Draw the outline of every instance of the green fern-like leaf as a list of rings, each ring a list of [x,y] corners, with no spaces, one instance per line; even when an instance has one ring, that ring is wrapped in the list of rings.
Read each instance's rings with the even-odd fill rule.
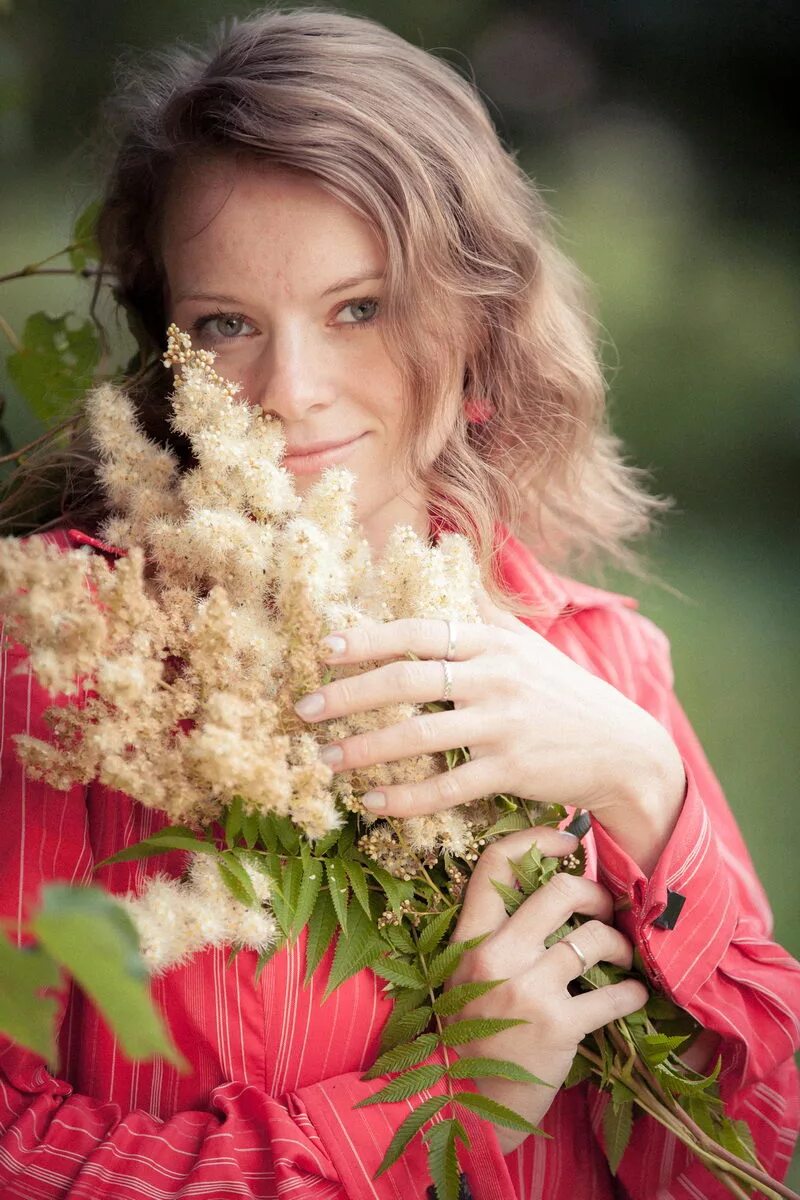
[[[445,1096],[430,1097],[420,1105],[405,1119],[396,1132],[378,1169],[373,1178],[377,1178],[398,1160],[406,1147],[427,1121],[437,1114],[449,1101],[449,1097]]]
[[[495,1034],[518,1025],[530,1023],[523,1019],[503,1018],[477,1018],[458,1021],[447,1026],[442,1033],[442,1039],[447,1046],[455,1046],[475,1040],[487,1038]]]
[[[550,1136],[513,1110],[481,1094],[463,1091],[455,1094],[454,1099],[457,1105],[475,1112],[496,1124],[518,1130],[547,1137]]]
[[[449,1066],[448,1074],[451,1078],[466,1079],[475,1079],[481,1077],[499,1077],[514,1081],[549,1087],[554,1087],[514,1062],[484,1057],[461,1057]]]
[[[437,998],[433,1004],[433,1011],[440,1016],[450,1016],[461,1010],[467,1003],[479,998],[507,980],[497,979],[499,980],[479,981],[469,982],[453,986]]]
[[[422,1062],[432,1054],[440,1040],[437,1033],[426,1033],[409,1043],[404,1043],[382,1054],[368,1071],[359,1078],[363,1080],[373,1079],[383,1074],[388,1074],[405,1070]]]
[[[459,1200],[460,1186],[458,1166],[456,1151],[454,1121],[446,1119],[433,1125],[423,1136],[428,1152],[428,1167],[436,1190],[437,1200]]]
[[[373,963],[372,969],[376,975],[388,981],[398,988],[403,990],[412,989],[418,989],[424,987],[426,982],[418,967],[401,959],[393,959],[385,958]]]
[[[325,866],[330,894],[337,916],[340,925],[344,933],[347,933],[347,927],[348,913],[347,904],[349,893],[349,884],[343,864],[339,858],[325,860]]]
[[[371,917],[371,913],[368,884],[364,868],[356,859],[345,859],[343,863],[347,878],[355,896],[365,913]]]
[[[381,1034],[380,1047],[381,1053],[415,1037],[424,1031],[430,1022],[432,1011],[430,1005],[424,1004],[410,1010],[396,1015],[392,1013]]]
[[[347,911],[347,932],[342,928],[337,944],[329,978],[323,998],[323,1002],[346,980],[367,966],[371,965],[384,951],[384,946],[369,919],[355,900]]]
[[[308,922],[309,927],[306,948],[306,969],[304,983],[307,986],[330,944],[338,925],[338,918],[328,891],[321,891]]]
[[[294,908],[291,927],[293,935],[297,936],[309,920],[316,906],[320,893],[323,875],[323,868],[322,863],[313,859],[302,864],[302,877],[298,895]]]
[[[420,934],[418,943],[419,951],[424,955],[432,954],[439,946],[449,928],[456,910],[455,908],[449,908],[431,918],[425,925]]]
[[[435,989],[443,984],[444,980],[450,976],[456,969],[465,953],[481,944],[488,937],[488,932],[473,938],[459,942],[451,942],[430,961],[427,968],[428,985]]]
[[[376,1093],[358,1102],[353,1107],[359,1108],[373,1105],[377,1103],[387,1103],[406,1099],[433,1086],[446,1074],[447,1069],[444,1065],[432,1064],[412,1068],[396,1078]]]
[[[605,1151],[612,1174],[616,1176],[619,1165],[629,1142],[633,1125],[633,1105],[632,1101],[627,1100],[620,1104],[609,1103],[606,1107],[603,1116],[603,1136]]]

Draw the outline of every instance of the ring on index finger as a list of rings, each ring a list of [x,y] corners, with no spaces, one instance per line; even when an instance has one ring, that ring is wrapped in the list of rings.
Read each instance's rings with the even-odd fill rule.
[[[452,687],[453,681],[450,663],[446,660],[440,660],[444,673],[445,684],[444,685],[444,692],[442,698],[443,701],[450,701],[452,694]]]

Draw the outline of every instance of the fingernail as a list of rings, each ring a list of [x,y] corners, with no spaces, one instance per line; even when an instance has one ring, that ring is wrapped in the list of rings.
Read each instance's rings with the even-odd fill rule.
[[[381,810],[386,808],[387,803],[385,793],[378,791],[371,791],[362,796],[362,802],[367,809],[374,810]]]
[[[333,745],[323,747],[319,754],[320,760],[327,765],[332,767],[340,763],[343,758],[343,752],[340,747]]]
[[[561,836],[570,840],[573,844],[577,844],[579,842],[579,838],[572,833],[571,833],[566,830],[560,829],[555,831],[561,835]]]
[[[346,649],[346,642],[344,638],[334,635],[329,635],[322,639],[321,645],[324,649],[328,650],[331,655],[339,655],[344,653]]]
[[[294,709],[298,715],[305,718],[316,715],[322,711],[324,707],[324,699],[318,692],[304,697],[294,705]]]

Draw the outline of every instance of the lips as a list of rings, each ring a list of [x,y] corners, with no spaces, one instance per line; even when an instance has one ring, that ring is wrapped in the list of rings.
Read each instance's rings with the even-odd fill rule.
[[[333,441],[321,441],[299,446],[287,447],[285,453],[287,457],[292,456],[302,456],[338,448],[345,445],[354,440],[358,435],[354,435],[345,439],[340,439]]]

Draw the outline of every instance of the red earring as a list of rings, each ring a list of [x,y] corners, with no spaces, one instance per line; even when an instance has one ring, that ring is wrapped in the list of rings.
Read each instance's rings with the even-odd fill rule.
[[[494,411],[491,406],[481,400],[471,398],[466,401],[464,407],[465,415],[470,423],[477,424],[483,424],[489,420],[493,415]]]

